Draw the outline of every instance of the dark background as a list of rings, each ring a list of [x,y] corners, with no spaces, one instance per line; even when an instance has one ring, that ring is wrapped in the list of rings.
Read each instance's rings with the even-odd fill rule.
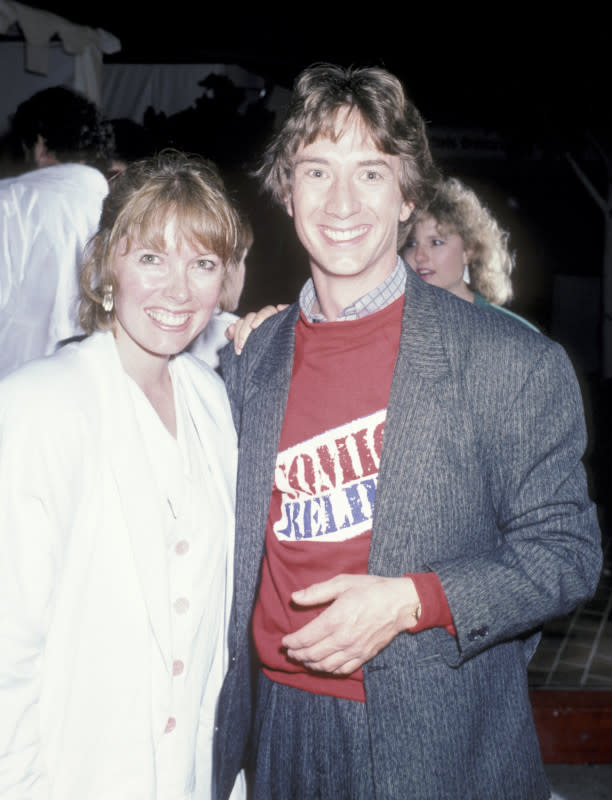
[[[264,77],[270,90],[275,84],[290,88],[297,73],[314,61],[383,66],[399,76],[427,122],[435,156],[443,171],[457,176],[476,189],[509,234],[517,262],[513,280],[516,296],[511,306],[566,346],[582,379],[591,433],[590,462],[595,495],[605,497],[612,463],[608,415],[610,386],[598,373],[600,301],[596,298],[587,308],[565,299],[563,314],[559,312],[558,292],[560,277],[591,278],[597,293],[602,272],[606,217],[579,180],[568,159],[578,163],[596,189],[606,197],[611,180],[608,162],[612,150],[611,55],[609,25],[603,10],[584,4],[546,10],[537,5],[490,4],[477,10],[451,9],[435,4],[416,8],[369,4],[365,6],[259,5],[244,8],[228,3],[214,6],[177,1],[154,8],[109,0],[86,5],[69,0],[29,3],[84,25],[106,29],[122,41],[122,51],[104,60],[119,63],[233,63]],[[173,119],[160,119],[152,108],[148,121],[159,142],[201,152],[217,161],[253,222],[255,235],[240,312],[294,299],[309,270],[287,216],[262,197],[249,174],[272,127],[264,109],[247,120],[234,114],[239,100],[228,86],[216,85],[217,102],[203,101],[197,117],[193,111]],[[490,136],[494,154],[481,145]],[[465,148],[474,138],[481,144]]]
[[[432,4],[416,7],[312,5],[200,4],[179,0],[156,7],[109,0],[84,3],[73,0],[33,1],[28,4],[51,11],[79,24],[106,29],[121,40],[122,50],[105,61],[124,63],[234,63],[264,78],[269,89],[278,84],[289,89],[298,71],[315,61],[384,66],[400,77],[428,123],[435,156],[443,171],[459,176],[476,189],[511,236],[510,242],[517,255],[513,308],[560,338],[581,358],[590,343],[574,343],[555,319],[554,292],[558,275],[601,277],[606,218],[572,169],[568,155],[577,162],[604,197],[609,189],[608,153],[612,151],[612,105],[610,101],[610,27],[602,11],[583,3],[565,10],[491,3],[475,11]],[[257,234],[241,309],[292,299],[308,270],[286,217],[259,195],[256,184],[248,177],[272,128],[262,103],[261,113],[235,119],[240,97],[221,85],[215,87],[216,103],[203,99],[198,116],[191,110],[170,120],[161,119],[154,108],[146,121],[158,147],[166,144],[200,152],[218,162],[251,217]],[[498,152],[494,158],[481,145],[466,152],[463,144],[472,137],[492,137]],[[583,359],[589,372],[600,356]],[[461,146],[444,147],[451,140]]]
[[[401,78],[429,125],[436,158],[444,171],[460,176],[480,193],[510,235],[517,257],[514,308],[550,331],[554,275],[558,274],[601,275],[605,218],[570,167],[567,154],[573,156],[601,192],[607,193],[608,173],[605,156],[611,148],[612,114],[610,99],[610,33],[604,14],[585,5],[565,11],[496,4],[485,5],[480,11],[450,10],[437,4],[412,9],[370,4],[364,7],[296,5],[275,8],[261,4],[243,8],[229,3],[212,6],[178,0],[155,8],[110,0],[78,4],[74,0],[29,3],[81,24],[103,28],[120,38],[123,50],[105,60],[123,63],[232,63],[265,77],[269,88],[276,84],[290,88],[298,71],[317,60],[350,65],[383,65]],[[199,151],[219,162],[252,217],[257,236],[251,261],[260,274],[249,276],[242,305],[291,299],[305,272],[303,258],[286,239],[287,221],[263,200],[246,174],[255,164],[270,127],[261,118],[234,128],[230,120],[232,97],[225,96],[226,107],[208,105],[209,115],[204,124],[191,125],[191,137],[178,129],[185,120],[160,121],[151,116],[164,143]],[[474,131],[495,137],[503,154],[493,159],[485,152],[459,155],[435,145],[455,132],[464,140]],[[271,227],[276,231],[276,244],[266,244],[266,253],[258,255]]]
[[[235,62],[290,87],[296,72],[314,61],[383,65],[403,79],[409,92],[424,115],[437,123],[458,123],[516,131],[528,129],[534,141],[553,136],[556,127],[577,129],[611,123],[609,105],[610,41],[609,26],[604,12],[584,4],[562,11],[490,3],[479,11],[451,10],[436,3],[416,9],[369,5],[363,8],[293,5],[278,9],[257,3],[246,9],[230,3],[213,6],[178,0],[156,8],[113,0],[84,3],[73,0],[35,1],[28,4],[57,13],[79,24],[104,28],[122,40],[122,51],[109,60],[139,63]]]
[[[515,306],[548,330],[550,326],[552,280],[555,273],[597,275],[601,274],[605,219],[570,167],[566,153],[574,157],[601,191],[607,192],[607,168],[593,141],[607,152],[611,141],[610,65],[609,26],[601,14],[583,5],[569,13],[491,3],[478,12],[450,11],[438,4],[403,10],[369,4],[366,8],[292,5],[279,10],[261,4],[245,10],[229,3],[223,8],[177,2],[136,12],[115,0],[85,7],[70,0],[36,4],[83,24],[104,28],[122,39],[122,51],[107,60],[139,63],[190,62],[235,63],[289,89],[298,71],[315,61],[329,61],[346,65],[382,65],[399,76],[432,130],[473,130],[494,134],[503,142],[503,158],[460,157],[436,153],[441,168],[459,176],[478,189],[508,230],[517,255]],[[209,143],[206,153],[239,175],[255,163],[262,144],[261,132],[252,128],[246,136],[236,138],[233,163]],[[296,282],[274,273],[269,280],[260,279],[266,297],[247,287],[246,299],[283,300],[293,296]],[[253,214],[262,209],[262,199],[253,200],[248,186],[246,202]],[[223,139],[223,122],[216,118],[211,121]],[[280,245],[275,255],[285,257],[285,248]]]

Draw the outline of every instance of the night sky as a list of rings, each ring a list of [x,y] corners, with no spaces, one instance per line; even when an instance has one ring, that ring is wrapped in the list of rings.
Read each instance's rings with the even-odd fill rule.
[[[437,158],[443,171],[463,178],[480,193],[510,235],[517,256],[515,309],[550,331],[554,274],[600,275],[602,266],[604,231],[603,216],[572,170],[566,155],[571,153],[600,191],[606,192],[608,176],[605,158],[612,150],[612,107],[610,87],[610,27],[600,14],[583,5],[569,13],[558,10],[547,14],[533,4],[527,10],[508,4],[492,4],[477,12],[449,11],[436,4],[398,12],[370,4],[363,9],[292,4],[281,16],[264,3],[245,11],[232,4],[195,4],[176,0],[157,9],[141,6],[138,11],[117,0],[84,4],[69,0],[28,3],[67,17],[77,23],[106,29],[122,40],[122,51],[106,60],[122,63],[234,63],[289,88],[299,70],[318,60],[350,65],[382,65],[400,77],[431,129],[495,131],[503,140],[507,155],[502,160]],[[247,283],[246,300],[248,305],[291,298],[304,273],[304,263],[289,279],[284,265],[257,282],[257,288]],[[285,219],[273,218],[278,242],[293,241],[293,232],[284,230]],[[276,243],[277,251],[263,255],[268,263],[288,258],[286,250]],[[267,217],[260,222],[266,231],[272,225]],[[261,207],[250,197],[257,218]]]
[[[240,10],[231,2],[211,11],[210,5],[179,1],[137,11],[117,0],[84,4],[69,0],[30,3],[91,27],[102,27],[120,38],[124,48],[113,60],[143,62],[231,61],[290,86],[297,71],[315,61],[384,66],[402,78],[421,111],[434,122],[533,130],[535,135],[552,134],[555,127],[609,129],[612,116],[609,99],[610,51],[609,25],[595,12],[589,13],[585,4],[569,13],[558,10],[545,14],[532,5],[530,13],[509,4],[491,4],[478,13],[450,12],[433,3],[417,11],[389,12],[389,19],[378,19],[372,3],[363,10],[345,10],[340,21],[338,7],[327,6],[325,14],[314,5],[294,5],[282,15],[276,15],[268,4],[253,4],[254,10]]]

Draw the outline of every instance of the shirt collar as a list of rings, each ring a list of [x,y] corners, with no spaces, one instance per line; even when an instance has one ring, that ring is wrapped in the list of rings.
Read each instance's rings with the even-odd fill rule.
[[[373,289],[342,310],[337,317],[337,321],[343,321],[360,319],[381,310],[399,298],[405,292],[406,274],[406,268],[399,255],[394,270],[383,282]],[[316,299],[316,292],[312,278],[309,279],[300,291],[299,300],[300,309],[309,322],[324,322],[329,320],[320,312],[313,310]]]

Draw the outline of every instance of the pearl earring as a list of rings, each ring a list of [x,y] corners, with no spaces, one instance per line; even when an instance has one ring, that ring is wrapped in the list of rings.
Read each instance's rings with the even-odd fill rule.
[[[103,288],[104,293],[102,302],[102,306],[105,312],[110,313],[113,309],[114,303],[112,285],[110,284],[105,284]]]

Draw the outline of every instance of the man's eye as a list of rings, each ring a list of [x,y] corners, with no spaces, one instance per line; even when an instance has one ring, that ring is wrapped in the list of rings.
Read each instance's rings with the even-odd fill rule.
[[[321,178],[325,175],[324,174],[323,170],[319,169],[312,169],[308,171],[308,175],[311,177],[317,178]]]
[[[380,179],[381,177],[380,173],[376,171],[369,171],[367,172],[366,173],[366,179],[369,181],[376,181]]]
[[[413,240],[407,240],[404,247],[406,248],[404,249],[411,249],[415,247],[416,246],[416,242]]]
[[[433,246],[437,247],[445,244],[444,240],[438,239],[434,239],[432,242]]]

